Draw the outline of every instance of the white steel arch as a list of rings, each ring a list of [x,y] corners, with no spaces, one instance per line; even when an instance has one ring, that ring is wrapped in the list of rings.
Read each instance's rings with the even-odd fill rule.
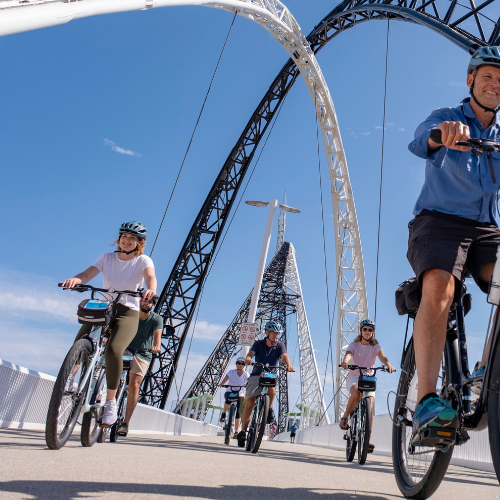
[[[316,108],[317,117],[321,128],[330,174],[335,231],[337,274],[337,298],[338,304],[337,327],[337,366],[351,337],[358,332],[358,324],[368,313],[363,262],[358,224],[346,160],[335,110],[328,88],[318,63],[300,27],[286,6],[278,0],[56,0],[10,0],[0,2],[0,36],[67,23],[75,19],[97,15],[164,7],[198,5],[230,11],[257,23],[273,35],[289,54],[301,72]],[[346,375],[337,367],[336,384],[341,390],[335,406],[336,421],[345,407],[347,395],[344,385]]]

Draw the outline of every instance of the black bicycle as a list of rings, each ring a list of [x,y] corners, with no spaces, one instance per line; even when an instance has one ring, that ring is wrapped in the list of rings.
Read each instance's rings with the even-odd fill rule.
[[[89,335],[84,336],[73,344],[64,360],[54,385],[47,414],[45,434],[48,447],[55,450],[62,448],[70,437],[75,427],[80,413],[84,413],[82,422],[81,435],[81,444],[87,447],[105,439],[105,435],[101,433],[102,414],[107,390],[105,368],[103,339],[107,336],[108,328],[112,327],[114,318],[113,307],[124,293],[139,298],[142,294],[142,289],[135,291],[117,291],[113,289],[104,289],[96,288],[90,285],[78,285],[70,290],[81,292],[92,291],[91,300],[82,302],[79,307],[79,313],[86,315],[88,322],[94,318],[99,326],[94,326]],[[96,293],[116,293],[114,300],[98,300],[94,297]]]
[[[392,452],[395,475],[399,489],[405,497],[415,499],[425,499],[430,497],[438,488],[446,473],[455,446],[464,444],[470,439],[469,431],[480,431],[488,426],[492,458],[497,476],[500,481],[500,449],[497,444],[500,439],[500,363],[495,361],[500,358],[500,325],[498,314],[494,315],[492,331],[493,332],[486,370],[484,376],[472,377],[469,371],[464,317],[471,308],[471,296],[466,291],[466,286],[462,283],[457,285],[454,301],[450,309],[445,347],[441,367],[441,374],[436,392],[459,413],[459,425],[457,429],[437,428],[429,428],[420,433],[420,446],[414,446],[413,439],[412,419],[417,403],[418,375],[416,369],[414,347],[412,337],[407,344],[408,325],[405,337],[401,366],[402,370],[395,403]],[[475,154],[500,152],[500,143],[479,139],[470,139],[456,144],[470,146]],[[430,137],[436,142],[440,142],[441,134],[433,130]],[[471,393],[473,388],[480,394],[474,402]],[[500,284],[491,283],[490,293]]]
[[[230,388],[230,391],[227,397],[226,402],[230,404],[225,422],[224,431],[225,431],[224,438],[224,444],[229,445],[232,437],[234,436],[236,431],[235,426],[235,422],[238,402],[239,394],[240,389],[247,386],[236,386],[224,385],[221,387]]]
[[[368,393],[376,391],[376,381],[375,372],[379,370],[390,373],[385,366],[375,368],[361,367],[357,365],[348,365],[348,370],[359,370],[358,388],[359,396],[359,400],[358,405],[350,412],[348,419],[348,428],[344,436],[344,440],[346,440],[346,460],[352,463],[357,447],[358,453],[358,463],[362,466],[366,461],[367,455],[369,452],[369,443],[371,432],[373,411],[372,402]],[[374,372],[373,376],[364,375],[362,370],[370,370]]]
[[[252,411],[252,414],[248,429],[246,445],[246,451],[250,451],[253,453],[257,453],[260,447],[263,438],[265,434],[270,405],[270,398],[267,391],[271,387],[276,387],[278,375],[275,371],[280,370],[288,371],[287,366],[279,366],[271,367],[258,363],[252,363],[252,366],[262,367],[262,371],[259,377],[259,385],[262,389],[261,393],[257,398]]]

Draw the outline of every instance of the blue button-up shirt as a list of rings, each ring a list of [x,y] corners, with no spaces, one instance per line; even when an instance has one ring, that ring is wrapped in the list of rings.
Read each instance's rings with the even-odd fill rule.
[[[459,121],[469,126],[471,138],[482,138],[500,142],[500,113],[496,114],[495,122],[485,130],[474,114],[468,98],[463,100],[461,105],[455,108],[443,108],[435,110],[415,131],[415,138],[409,145],[409,150],[417,156],[426,159],[425,181],[412,213],[417,215],[424,209],[455,215],[477,221],[498,225],[495,217],[497,201],[497,195],[500,185],[500,153],[491,153],[496,183],[492,180],[486,153],[481,157],[474,155],[471,151],[463,152],[449,149],[443,146],[429,155],[428,142],[430,131],[444,121]]]

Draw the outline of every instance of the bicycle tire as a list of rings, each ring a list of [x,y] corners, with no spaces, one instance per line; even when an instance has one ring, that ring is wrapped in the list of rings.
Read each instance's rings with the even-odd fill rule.
[[[422,500],[429,498],[438,488],[444,477],[453,453],[453,446],[446,451],[438,451],[420,455],[413,455],[408,453],[412,430],[411,426],[401,423],[393,426],[392,449],[393,466],[397,484],[402,494],[407,498]],[[411,419],[416,402],[416,386],[418,379],[416,372],[413,343],[412,339],[408,346],[401,372],[393,415],[395,419],[400,417]],[[412,460],[419,460],[415,467]],[[424,465],[420,464],[421,460],[425,460]],[[428,469],[423,472],[424,468]]]
[[[251,452],[255,454],[259,450],[265,431],[269,410],[270,402],[270,398],[268,394],[260,397],[262,403],[257,414],[256,424],[255,431],[255,442],[252,448]]]
[[[253,447],[254,436],[254,432],[252,428],[251,427],[248,431],[247,435],[246,450],[247,451],[251,451]]]
[[[346,458],[347,462],[352,462],[354,458],[356,452],[357,444],[355,437],[357,425],[357,416],[358,415],[354,414],[351,420],[352,425],[350,425],[347,431],[346,448]]]
[[[117,416],[118,416],[117,420],[111,428],[110,433],[110,442],[117,442],[119,434],[117,432],[123,421],[125,416],[128,394],[128,387],[126,387],[123,392],[118,403]],[[117,391],[120,392],[120,386]]]
[[[75,426],[88,389],[88,382],[79,394],[74,394],[69,395],[65,389],[67,381],[78,359],[80,359],[81,371],[81,376],[84,375],[90,363],[90,355],[93,349],[92,344],[88,339],[81,339],[74,343],[68,352],[62,364],[53,388],[47,414],[45,432],[46,444],[50,449],[57,450],[64,446],[73,432]],[[61,408],[70,410],[65,420],[61,418],[60,412]]]
[[[371,399],[368,397],[362,400],[362,410],[360,418],[360,426],[358,440],[358,464],[363,465],[366,461],[368,452],[370,436],[371,432],[372,412],[372,404]]]
[[[234,421],[235,415],[235,407],[232,403],[229,408],[228,415],[226,420],[225,431],[225,439],[224,441],[225,445],[229,445],[232,438],[234,434],[233,430],[235,425]]]
[[[98,436],[97,441],[99,443],[104,443],[109,436],[110,432],[109,428],[101,428],[101,431]]]
[[[255,434],[257,414],[259,410],[260,406],[260,398],[257,399],[253,408],[252,411],[250,424],[248,429],[246,445],[246,451],[252,451],[255,441],[255,437],[256,433]]]
[[[90,411],[83,415],[81,431],[81,444],[85,447],[91,447],[96,443],[103,429],[100,426],[100,420],[102,419],[103,405],[96,412]],[[107,387],[105,366],[101,368],[101,369],[90,400],[90,404],[93,405],[100,403],[104,404],[106,397],[106,391]]]
[[[492,362],[488,369],[491,370],[487,391],[488,397],[487,405],[488,409],[488,430],[491,454],[494,467],[498,479],[500,482],[500,451],[497,444],[500,436],[500,416],[498,413],[500,406],[500,396],[499,398],[500,382],[499,378],[500,370],[499,363]],[[500,342],[498,342],[492,347],[491,360],[500,359]]]

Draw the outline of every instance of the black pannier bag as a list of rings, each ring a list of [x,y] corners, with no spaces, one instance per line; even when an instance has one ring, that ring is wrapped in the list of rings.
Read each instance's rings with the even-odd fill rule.
[[[409,315],[414,318],[418,310],[420,304],[422,293],[416,277],[413,277],[400,284],[399,288],[395,291],[395,304],[399,315]]]
[[[260,376],[259,385],[262,387],[274,387],[276,386],[277,378],[277,374],[262,372]]]
[[[361,375],[358,380],[358,391],[361,392],[372,392],[376,390],[376,377],[372,376]]]
[[[81,324],[87,324],[95,326],[107,326],[111,320],[113,303],[109,301],[96,300],[92,299],[86,299],[79,304],[78,309],[78,322]]]

